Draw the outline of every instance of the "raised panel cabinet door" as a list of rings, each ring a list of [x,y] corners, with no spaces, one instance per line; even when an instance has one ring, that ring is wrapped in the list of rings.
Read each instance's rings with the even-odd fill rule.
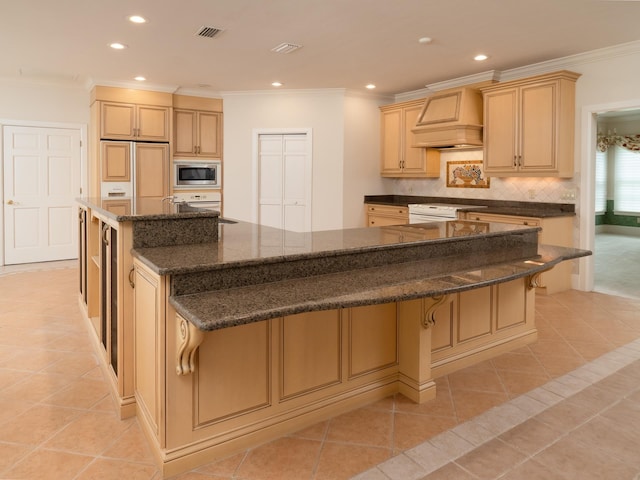
[[[135,136],[136,108],[135,104],[114,103],[102,102],[100,108],[101,113],[100,130],[100,137],[103,139],[111,139],[118,140],[133,139]]]
[[[548,171],[557,169],[556,147],[557,143],[556,134],[557,130],[556,111],[557,86],[556,82],[521,87],[520,128],[520,151],[521,159],[518,165],[521,171]]]
[[[412,131],[416,124],[419,115],[422,109],[422,105],[418,105],[403,109],[403,161],[404,159],[403,168],[404,173],[413,173],[422,174],[426,173],[426,148],[413,148],[415,134]]]
[[[484,164],[486,173],[497,172],[512,172],[517,170],[518,140],[517,132],[518,124],[517,120],[518,112],[518,88],[514,88],[503,91],[488,92],[484,97]]]
[[[352,378],[373,371],[383,369],[396,364],[398,360],[397,340],[398,334],[396,303],[379,304],[352,308],[348,310],[349,334],[349,377]]]
[[[382,161],[381,169],[383,173],[398,173],[402,171],[401,165],[402,131],[402,109],[383,112],[381,118],[381,133],[382,143],[381,147]]]
[[[180,110],[176,109],[174,112],[174,155],[190,157],[196,155],[196,132],[197,112],[190,110]]]
[[[136,139],[140,140],[159,141],[169,141],[169,107],[137,105]]]
[[[102,162],[101,177],[103,182],[129,182],[131,179],[131,147],[129,142],[101,142],[101,156]]]
[[[203,157],[218,158],[221,156],[221,133],[220,131],[221,127],[220,114],[212,112],[199,112],[197,126],[197,144],[198,148],[197,152],[199,156]]]
[[[135,195],[139,198],[162,198],[168,195],[169,185],[169,158],[168,145],[164,144],[136,144],[136,152]]]

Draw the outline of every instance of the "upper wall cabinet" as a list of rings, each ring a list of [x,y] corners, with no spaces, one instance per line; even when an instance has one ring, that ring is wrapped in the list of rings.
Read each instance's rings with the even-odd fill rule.
[[[170,108],[162,106],[143,105],[109,102],[102,102],[100,106],[101,118],[100,125],[101,129],[100,134],[101,139],[126,140],[157,141],[168,142],[170,138]]]
[[[173,149],[174,157],[193,157],[222,159],[222,99],[194,97],[179,95],[173,95],[174,111],[174,134]]]
[[[412,131],[421,112],[424,104],[424,99],[380,107],[381,113],[381,175],[385,177],[440,177],[440,155],[438,150],[421,147],[413,147],[415,135]]]
[[[486,175],[495,177],[540,176],[572,177],[574,172],[575,84],[580,75],[569,71],[562,71],[515,81],[498,83],[481,89],[484,99],[484,167]]]
[[[220,158],[221,154],[220,142],[221,118],[221,113],[200,111],[174,109],[174,157],[197,157]]]

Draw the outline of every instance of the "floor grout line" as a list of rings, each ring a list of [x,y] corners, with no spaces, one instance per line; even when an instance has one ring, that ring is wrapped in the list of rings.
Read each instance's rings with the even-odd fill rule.
[[[629,346],[640,346],[640,339],[637,339],[602,356],[593,360],[580,368],[590,365],[607,368],[609,373],[600,379],[601,380],[615,374],[620,370],[640,360],[640,350],[632,349],[636,355],[623,355],[627,359],[615,362],[621,365],[617,368],[611,364],[611,357],[620,358],[618,350],[623,350]],[[420,474],[425,476],[439,469],[447,463],[453,463],[463,456],[493,440],[498,439],[505,432],[520,425],[530,419],[536,416],[531,414],[528,418],[517,423],[513,423],[503,431],[492,436],[480,444],[475,446],[474,449],[459,455],[449,457],[448,462],[444,463],[440,460],[433,463],[434,467],[430,469],[425,467]],[[478,423],[478,418],[489,412],[493,412],[498,414],[508,406],[512,406],[514,399],[508,401],[481,414],[457,426],[463,428],[473,425],[478,425],[485,428],[481,423]],[[384,474],[385,465],[392,463],[397,463],[398,459],[396,458],[378,465],[372,469],[352,477],[352,480],[367,480],[374,477],[376,470]],[[548,390],[562,398],[558,403],[569,399],[586,388],[594,385],[600,380],[596,380],[578,389],[574,389],[572,394],[569,390],[564,396],[550,390]],[[600,414],[602,410],[589,417],[571,430],[562,432],[550,445],[556,444],[559,440],[586,423]],[[433,444],[432,438],[413,448],[407,451],[412,452],[425,451],[425,445],[429,445],[437,449],[441,452],[443,451]],[[571,371],[569,373],[557,378],[538,388],[547,389],[548,385],[560,380],[564,377],[571,377]],[[386,477],[392,480],[411,480],[408,478],[392,477],[388,476]],[[544,412],[556,404],[548,405],[540,413]],[[403,457],[407,453],[406,451],[396,457]],[[409,457],[412,463],[418,463],[411,457]],[[520,396],[529,396],[529,392]],[[399,468],[395,464],[393,468]],[[515,405],[520,410],[525,412]]]

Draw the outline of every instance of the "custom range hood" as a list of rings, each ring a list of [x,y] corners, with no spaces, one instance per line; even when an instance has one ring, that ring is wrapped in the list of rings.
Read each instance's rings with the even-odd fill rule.
[[[426,98],[425,103],[417,119],[416,125],[412,130],[414,137],[413,147],[448,148],[476,146],[482,146],[483,105],[481,92],[475,88],[463,87],[440,92]]]

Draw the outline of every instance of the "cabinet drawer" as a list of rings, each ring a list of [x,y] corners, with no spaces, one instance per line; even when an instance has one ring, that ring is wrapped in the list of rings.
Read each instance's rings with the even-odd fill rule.
[[[512,224],[518,225],[535,226],[541,226],[540,220],[536,218],[490,214],[467,213],[467,219],[472,220],[490,222],[496,222]]]
[[[408,217],[408,207],[397,206],[383,205],[368,205],[368,213],[372,214],[381,215],[392,215],[397,216],[399,215]]]

